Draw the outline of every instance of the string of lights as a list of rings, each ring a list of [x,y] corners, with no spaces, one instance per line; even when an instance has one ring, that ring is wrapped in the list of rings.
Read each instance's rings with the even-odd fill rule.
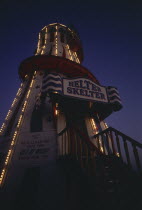
[[[73,60],[73,58],[70,50],[69,45],[67,45],[68,53],[69,51],[70,60],[74,61]]]
[[[14,146],[16,142],[17,136],[18,138],[18,133],[19,129],[22,124],[23,118],[24,118],[24,114],[26,107],[28,103],[28,101],[32,87],[33,87],[34,79],[34,78],[36,74],[36,70],[35,72],[31,82],[28,92],[25,99],[24,105],[22,109],[21,114],[19,118],[18,123],[16,127],[16,129],[13,135],[9,151],[8,152],[5,160],[4,167],[0,175],[0,185],[2,185],[4,179],[6,174],[6,169],[7,171],[8,164],[11,158],[14,148]]]
[[[58,27],[56,25],[56,29],[55,38],[56,36],[55,41],[55,54],[57,57],[58,53],[58,31],[57,33]]]
[[[6,116],[4,122],[1,127],[0,130],[0,135],[3,135],[4,131],[6,130],[7,124],[11,117],[16,106],[16,105],[20,99],[20,98],[25,86],[22,82],[20,86],[20,87],[17,92],[16,96],[13,101],[11,107]]]
[[[74,53],[76,60],[77,63],[81,63],[80,62],[79,60],[76,52],[74,52]]]

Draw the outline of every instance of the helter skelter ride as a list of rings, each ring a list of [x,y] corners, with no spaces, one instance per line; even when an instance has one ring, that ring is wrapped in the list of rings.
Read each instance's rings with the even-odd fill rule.
[[[83,50],[79,36],[75,29],[66,26],[59,23],[55,23],[45,26],[39,33],[38,45],[34,56],[28,58],[21,62],[19,69],[19,75],[22,82],[14,100],[2,126],[0,131],[1,135],[1,168],[0,183],[3,192],[2,197],[3,204],[7,201],[6,206],[14,205],[14,208],[45,209],[52,206],[55,210],[60,202],[54,202],[58,196],[58,200],[63,201],[61,205],[65,204],[63,197],[67,195],[67,200],[70,200],[70,195],[66,192],[70,191],[75,203],[77,202],[74,195],[75,191],[81,189],[79,186],[71,190],[71,185],[70,181],[63,184],[63,177],[70,180],[68,175],[77,171],[74,167],[80,167],[83,172],[92,176],[98,173],[100,178],[98,182],[99,184],[101,179],[104,184],[105,171],[112,162],[123,158],[123,153],[121,149],[123,141],[125,150],[125,156],[124,161],[130,166],[131,164],[128,144],[132,144],[137,167],[140,172],[140,162],[138,154],[137,147],[142,148],[140,144],[113,128],[109,128],[103,120],[115,111],[119,111],[122,107],[120,97],[117,88],[112,86],[102,86],[93,74],[86,68],[81,65],[83,58]],[[61,176],[58,169],[57,160],[64,161],[65,168],[72,167],[69,173],[65,172],[66,175]],[[58,188],[63,187],[61,195],[56,191],[55,182],[58,186]],[[102,189],[100,184],[96,189]],[[68,206],[73,205],[68,203]],[[57,184],[55,180],[58,180]]]

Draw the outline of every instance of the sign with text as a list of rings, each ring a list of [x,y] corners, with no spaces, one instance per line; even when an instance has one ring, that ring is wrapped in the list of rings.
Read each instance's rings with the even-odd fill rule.
[[[88,79],[83,78],[69,79],[63,78],[63,93],[64,95],[73,97],[83,99],[95,101],[108,103],[108,99],[106,89],[105,87],[98,85],[90,80]]]
[[[49,130],[48,132],[44,132],[28,133],[21,133],[21,135],[19,135],[18,144],[17,142],[15,153],[15,159],[17,163],[20,162],[28,164],[35,163],[39,163],[41,164],[48,161],[48,160],[52,160],[56,159],[56,135],[55,130]]]

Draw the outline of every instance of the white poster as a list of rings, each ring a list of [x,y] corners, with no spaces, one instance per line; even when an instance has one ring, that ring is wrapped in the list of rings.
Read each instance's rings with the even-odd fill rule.
[[[46,132],[28,133],[21,133],[17,140],[16,148],[14,156],[14,160],[15,159],[17,163],[24,163],[28,164],[35,163],[42,163],[40,164],[47,162],[47,161],[56,159],[56,139],[55,130]]]

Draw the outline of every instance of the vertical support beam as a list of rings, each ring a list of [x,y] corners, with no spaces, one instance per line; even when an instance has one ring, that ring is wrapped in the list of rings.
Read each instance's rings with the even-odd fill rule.
[[[74,138],[75,150],[75,154],[77,160],[78,158],[78,145],[77,138],[77,134],[75,133]]]
[[[110,138],[112,146],[113,153],[115,156],[116,152],[113,138],[113,134],[111,130],[110,131]]]
[[[91,163],[90,167],[91,171],[91,175],[95,175],[96,173],[96,164],[95,155],[95,151],[91,150],[90,149],[91,159]]]
[[[69,130],[67,130],[67,134],[68,142],[68,154],[71,155],[71,142],[70,135],[68,134],[70,134]]]
[[[66,155],[66,132],[64,132],[63,136],[65,137],[63,138],[64,140],[63,139],[64,145],[64,155]]]
[[[131,167],[131,163],[129,153],[128,146],[125,138],[123,138],[124,146],[126,157],[128,166]]]
[[[136,146],[137,145],[132,144],[133,148],[133,150],[135,158],[137,168],[140,174],[142,173],[141,166],[141,165],[138,152]]]
[[[64,151],[63,138],[63,133],[62,135],[61,138],[62,136],[61,142],[62,146],[61,144],[62,152],[61,150],[61,155],[64,155]]]
[[[75,153],[74,148],[74,133],[73,128],[70,127],[69,130],[70,141],[71,151],[71,155],[74,156],[74,151]]]
[[[82,169],[83,167],[82,154],[82,142],[79,136],[78,141],[79,139],[79,145],[80,153],[79,156]]]
[[[106,145],[108,153],[109,156],[111,153],[110,147],[109,143],[108,132],[106,132]]]
[[[103,154],[106,155],[105,147],[104,142],[104,134],[101,134],[101,139],[103,150]]]
[[[121,147],[120,146],[119,137],[117,131],[115,131],[116,140],[118,152],[121,159],[122,158]]]
[[[99,136],[97,136],[97,146],[100,152],[100,147]]]
[[[89,149],[88,151],[88,146],[89,145],[85,144],[85,154],[86,164],[86,168],[88,168],[88,160],[89,156],[88,158]]]

